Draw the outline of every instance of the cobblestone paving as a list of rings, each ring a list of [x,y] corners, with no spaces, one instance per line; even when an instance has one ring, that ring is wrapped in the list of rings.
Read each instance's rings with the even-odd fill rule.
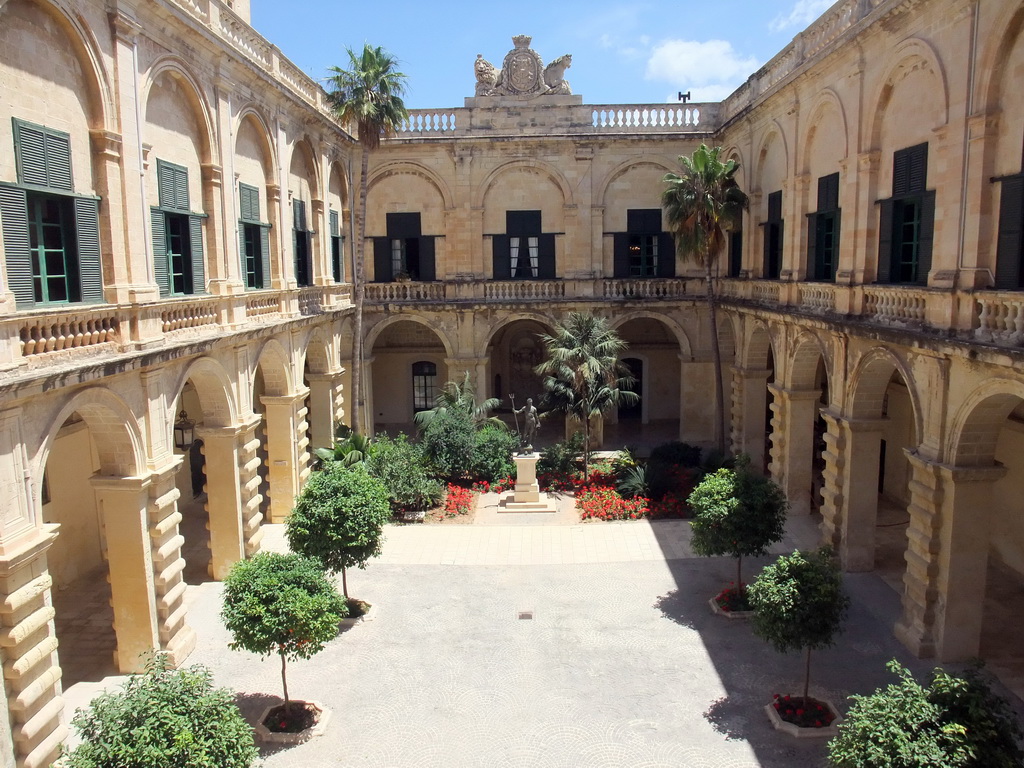
[[[684,523],[642,523],[543,528],[541,552],[558,550],[559,535],[584,537],[590,562],[511,563],[516,535],[524,543],[537,535],[524,528],[489,529],[507,544],[492,552],[502,564],[470,564],[480,526],[410,526],[389,529],[384,558],[349,576],[350,592],[375,604],[378,617],[344,632],[314,659],[288,665],[291,695],[325,702],[334,712],[326,734],[302,745],[264,751],[267,768],[486,766],[616,767],[799,768],[824,765],[824,744],[797,741],[773,732],[761,708],[775,692],[797,692],[802,682],[802,656],[776,654],[753,636],[748,625],[711,615],[706,602],[733,574],[733,561],[695,558],[688,553]],[[892,637],[891,626],[899,611],[897,595],[871,574],[849,574],[846,581],[855,600],[848,627],[837,648],[815,654],[811,694],[843,704],[849,692],[868,692],[890,681],[884,663],[895,656],[921,674],[932,666],[912,659]],[[191,588],[190,622],[200,634],[199,648],[189,662],[210,665],[219,683],[240,692],[240,704],[251,722],[280,695],[279,661],[226,650],[229,639],[218,618],[220,585],[210,583]],[[806,523],[795,522],[787,546],[813,533]],[[632,554],[634,540],[653,542],[652,551]],[[518,557],[532,559],[534,550],[520,545]],[[520,612],[533,612],[533,620],[519,619]],[[276,530],[267,543],[281,545]]]

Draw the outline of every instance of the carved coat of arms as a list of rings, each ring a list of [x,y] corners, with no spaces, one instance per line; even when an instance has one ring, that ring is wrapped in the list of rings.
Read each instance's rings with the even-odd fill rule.
[[[474,68],[477,79],[475,96],[519,96],[570,95],[571,91],[569,84],[564,78],[564,71],[571,66],[571,55],[564,55],[544,66],[540,55],[529,47],[532,40],[531,36],[519,35],[512,38],[515,47],[505,57],[500,71],[478,53]]]

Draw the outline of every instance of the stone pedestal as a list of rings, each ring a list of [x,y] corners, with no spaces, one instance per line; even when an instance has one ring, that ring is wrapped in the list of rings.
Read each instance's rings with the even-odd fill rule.
[[[540,492],[539,484],[536,478],[536,464],[539,457],[539,453],[535,453],[513,456],[516,467],[516,483],[512,500],[504,500],[499,504],[498,512],[545,512],[554,513],[556,508],[547,495]]]

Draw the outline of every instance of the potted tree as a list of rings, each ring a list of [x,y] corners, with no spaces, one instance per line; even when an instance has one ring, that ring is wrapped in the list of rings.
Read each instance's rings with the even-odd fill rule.
[[[288,660],[310,659],[338,634],[338,624],[346,613],[345,601],[327,577],[318,561],[295,554],[261,553],[249,560],[237,562],[225,580],[222,619],[234,638],[229,647],[266,656],[276,653],[280,656],[284,704],[270,707],[262,714],[256,733],[266,741],[298,741],[323,732],[329,715],[322,705],[313,701],[292,701],[289,696],[286,673]]]
[[[391,513],[389,492],[381,481],[371,476],[363,465],[345,466],[334,464],[312,475],[303,489],[287,522],[286,535],[292,551],[316,560],[331,574],[341,573],[344,598],[349,602],[347,618],[357,618],[366,614],[370,604],[350,598],[347,588],[347,569],[352,567],[365,568],[367,560],[380,554],[383,540],[383,527],[389,521]]]
[[[830,548],[825,547],[810,552],[797,551],[765,567],[748,590],[749,603],[754,610],[753,631],[781,653],[801,649],[805,651],[805,672],[802,696],[777,695],[766,710],[775,727],[796,736],[835,736],[839,713],[831,703],[809,698],[811,650],[830,647],[840,630],[848,609],[849,601],[843,590],[841,573]]]
[[[711,610],[733,618],[748,617],[750,613],[747,591],[742,575],[742,560],[744,556],[760,556],[766,554],[771,545],[783,540],[788,503],[780,487],[770,479],[748,471],[747,462],[739,458],[736,469],[724,468],[706,476],[689,496],[688,502],[694,512],[691,544],[695,552],[702,556],[730,555],[736,559],[736,581],[710,600]]]

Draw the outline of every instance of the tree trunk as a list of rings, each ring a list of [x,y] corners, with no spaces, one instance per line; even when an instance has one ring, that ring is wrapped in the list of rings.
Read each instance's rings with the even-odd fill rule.
[[[805,677],[803,695],[803,705],[806,710],[808,702],[809,682],[810,677],[811,655],[811,649],[809,646],[806,650],[805,663]]]
[[[723,377],[721,365],[721,354],[718,335],[718,329],[716,305],[713,287],[712,260],[706,257],[705,263],[707,286],[707,298],[708,302],[715,384],[715,443],[719,452],[724,455],[726,450],[725,445],[725,418],[723,388]]]
[[[343,589],[343,594],[347,601],[349,597],[347,590],[347,579],[346,568],[343,567],[341,571],[342,575]]]
[[[362,384],[363,372],[363,314],[365,271],[365,228],[369,150],[363,146],[361,161],[359,193],[359,202],[356,217],[355,265],[353,287],[355,309],[353,339],[351,426],[355,434],[362,434],[363,402]]]
[[[742,555],[737,556],[737,578],[736,585],[738,592],[742,591],[743,587],[741,572],[742,566]]]
[[[286,675],[286,657],[283,651],[280,652],[281,660],[281,673],[284,695],[284,705],[286,714],[290,715],[291,709],[291,704],[288,691]]]
[[[589,483],[589,467],[590,445],[590,428],[589,419],[585,418],[583,423],[584,441],[584,453],[583,457],[584,461],[584,482]]]

